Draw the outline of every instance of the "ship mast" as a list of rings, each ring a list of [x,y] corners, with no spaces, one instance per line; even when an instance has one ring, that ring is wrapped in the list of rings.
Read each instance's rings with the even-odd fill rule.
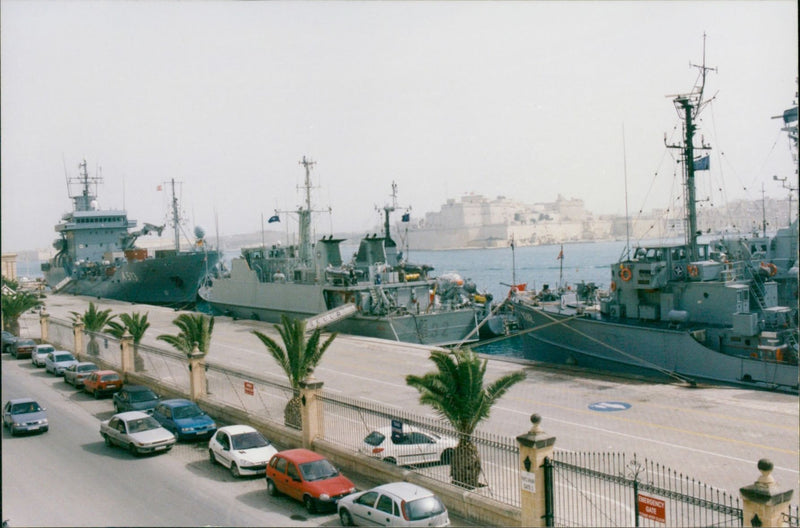
[[[383,206],[384,216],[384,229],[385,247],[396,247],[396,244],[391,237],[390,232],[390,213],[395,211],[397,207],[397,184],[393,180],[392,185],[392,193],[391,195],[392,201],[391,205],[388,204]]]
[[[687,214],[686,223],[686,243],[689,249],[690,258],[697,259],[698,255],[697,241],[698,235],[696,205],[695,168],[694,150],[710,150],[709,146],[702,144],[698,146],[694,146],[694,137],[696,130],[695,120],[704,106],[709,101],[703,101],[703,95],[706,75],[707,71],[716,71],[716,68],[705,67],[705,44],[706,34],[703,38],[703,65],[690,65],[700,69],[700,83],[688,94],[679,95],[673,100],[679,115],[684,122],[684,136],[682,145],[668,145],[669,148],[677,148],[682,150],[684,169],[685,205]]]
[[[96,199],[96,195],[90,192],[90,185],[94,184],[96,188],[98,183],[102,182],[102,176],[97,176],[89,177],[85,158],[79,165],[79,177],[70,177],[67,184],[74,183],[80,185],[81,189],[80,194],[71,195],[73,202],[74,211],[88,211],[92,210],[92,202]]]
[[[174,244],[176,252],[180,252],[180,219],[178,207],[178,200],[175,191],[175,182],[174,177],[171,181],[172,203],[172,219],[174,230]]]
[[[307,159],[304,155],[299,164],[303,165],[305,169],[305,180],[304,184],[305,198],[305,208],[299,207],[297,212],[299,219],[299,242],[300,258],[303,263],[310,263],[312,254],[311,239],[311,215],[312,211],[311,204],[311,192],[312,186],[310,176],[310,169],[317,163]]]

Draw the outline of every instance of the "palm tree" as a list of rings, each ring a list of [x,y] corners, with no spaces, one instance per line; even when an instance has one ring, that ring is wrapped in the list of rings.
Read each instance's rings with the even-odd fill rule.
[[[183,352],[190,357],[196,345],[200,353],[204,356],[209,352],[210,342],[212,336],[214,324],[214,317],[198,313],[196,314],[181,314],[171,322],[181,330],[177,335],[170,335],[164,334],[157,336],[157,339],[166,342],[179,351]]]
[[[19,318],[28,310],[41,306],[42,302],[35,295],[28,292],[19,291],[10,293],[3,293],[0,300],[2,311],[2,317],[3,327],[15,335],[19,335],[20,328],[19,325]]]
[[[90,301],[88,309],[82,314],[74,311],[70,312],[74,322],[82,322],[84,326],[84,330],[90,333],[90,341],[87,345],[87,353],[94,355],[99,355],[99,346],[96,341],[94,333],[102,331],[107,324],[113,320],[116,316],[111,314],[112,309],[98,310],[94,303]]]
[[[131,314],[124,313],[119,315],[120,322],[116,321],[108,321],[106,331],[118,339],[122,338],[126,331],[133,337],[134,365],[134,369],[138,372],[144,370],[143,360],[138,351],[138,346],[146,331],[150,326],[148,319],[148,313],[142,314],[135,312]]]
[[[273,325],[282,338],[283,346],[270,337],[256,330],[252,331],[262,342],[286,374],[290,384],[294,391],[294,395],[287,404],[284,411],[286,425],[301,428],[301,409],[299,392],[300,382],[307,378],[309,373],[320,361],[325,352],[338,334],[334,332],[320,345],[321,329],[317,328],[307,337],[305,330],[306,322],[301,319],[290,319],[285,315],[281,315],[281,325]]]
[[[492,406],[515,384],[525,379],[526,375],[524,371],[519,371],[503,376],[487,386],[483,385],[488,360],[482,360],[469,349],[456,349],[451,351],[432,351],[430,358],[436,365],[437,369],[422,376],[410,375],[406,377],[406,383],[420,391],[420,402],[431,406],[440,415],[447,419],[458,433],[459,440],[451,462],[451,477],[454,483],[470,488],[478,487],[481,464],[479,453],[471,437],[479,423],[488,417]]]

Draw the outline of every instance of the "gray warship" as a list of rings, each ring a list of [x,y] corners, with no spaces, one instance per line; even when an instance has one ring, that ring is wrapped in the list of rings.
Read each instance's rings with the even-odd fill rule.
[[[129,220],[125,210],[100,209],[97,200],[97,185],[102,182],[102,175],[89,176],[85,159],[79,165],[79,175],[66,178],[74,210],[65,214],[55,228],[60,237],[52,244],[57,251],[54,257],[40,266],[52,292],[107,298],[130,302],[190,308],[195,305],[199,286],[215,272],[220,253],[207,247],[202,228],[195,228],[195,239],[190,250],[180,250],[180,225],[174,179],[172,183],[172,219],[175,230],[175,244],[173,249],[155,250],[151,257],[147,249],[136,247],[135,242],[141,236],[155,233],[160,236],[164,227],[146,223],[137,231],[137,220]]]
[[[474,284],[453,273],[433,278],[431,266],[410,264],[390,235],[390,213],[396,209],[396,187],[393,183],[392,204],[384,207],[384,233],[363,237],[351,262],[343,262],[340,245],[345,240],[324,236],[314,245],[311,240],[311,218],[312,212],[310,170],[315,162],[303,158],[300,163],[305,169],[305,205],[294,211],[299,221],[298,243],[286,246],[278,244],[268,247],[243,248],[240,257],[233,259],[229,275],[215,279],[200,290],[200,295],[217,313],[244,319],[278,322],[283,313],[291,318],[324,320],[329,330],[396,341],[441,346],[477,341],[479,319],[487,313],[491,299],[478,292]]]
[[[798,393],[797,221],[774,236],[751,239],[720,239],[700,244],[696,218],[695,171],[707,169],[706,158],[694,156],[696,151],[710,149],[705,143],[695,147],[696,122],[704,103],[703,90],[707,69],[703,63],[699,82],[689,94],[676,96],[673,100],[684,124],[681,144],[667,146],[680,149],[687,210],[685,243],[644,245],[629,252],[611,267],[610,291],[601,292],[588,283],[549,300],[529,292],[514,292],[510,299],[520,329],[524,358],[550,363],[574,365],[591,369],[629,373],[693,384],[718,384]],[[794,152],[797,148],[797,110],[794,108]]]

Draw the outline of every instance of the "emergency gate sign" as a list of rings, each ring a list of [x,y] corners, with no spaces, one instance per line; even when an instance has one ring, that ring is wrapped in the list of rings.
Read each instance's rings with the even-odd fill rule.
[[[244,383],[244,390],[245,394],[250,395],[254,395],[254,385],[252,382],[246,381]]]
[[[645,495],[639,494],[638,497],[639,515],[644,518],[662,523],[666,523],[665,501],[663,500],[653,498]]]

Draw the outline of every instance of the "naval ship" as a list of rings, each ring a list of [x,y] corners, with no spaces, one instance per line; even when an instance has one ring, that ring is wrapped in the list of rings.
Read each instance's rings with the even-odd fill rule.
[[[312,213],[310,169],[316,163],[303,157],[300,163],[305,169],[305,205],[294,211],[283,211],[298,215],[298,244],[242,248],[241,256],[232,260],[229,275],[215,279],[200,290],[200,295],[218,314],[278,323],[282,314],[292,318],[310,319],[315,324],[325,324],[330,331],[428,345],[442,346],[477,341],[479,320],[488,312],[491,297],[480,293],[471,281],[464,281],[457,273],[433,277],[431,266],[412,264],[406,261],[390,234],[390,213],[396,209],[396,185],[393,184],[392,204],[384,207],[384,233],[363,237],[353,259],[349,263],[342,260],[340,245],[344,240],[324,236],[314,244],[311,239],[311,217]],[[270,220],[280,221],[277,213]]]
[[[67,180],[73,211],[65,213],[54,229],[60,235],[53,244],[57,252],[49,262],[42,263],[41,268],[51,292],[91,296],[140,303],[190,308],[195,304],[199,287],[214,271],[219,260],[219,252],[207,248],[202,228],[195,228],[195,239],[190,250],[180,250],[180,221],[174,181],[172,179],[172,220],[175,230],[174,249],[155,250],[153,256],[144,248],[137,248],[135,244],[139,237],[154,233],[160,235],[165,226],[146,223],[137,231],[137,221],[128,219],[126,210],[99,209],[96,188],[102,181],[101,175],[89,176],[86,161],[79,163],[79,176],[68,176]]]
[[[612,265],[610,290],[582,298],[575,289],[548,301],[527,292],[512,290],[511,301],[521,332],[524,358],[547,362],[675,380],[691,385],[718,384],[798,393],[797,221],[769,240],[722,239],[700,244],[696,218],[695,171],[708,170],[708,156],[696,157],[696,151],[711,149],[705,143],[695,146],[698,116],[704,107],[703,90],[708,69],[703,63],[697,85],[687,94],[675,96],[674,102],[683,123],[683,135],[678,145],[666,145],[679,151],[685,188],[686,236],[684,243],[641,245]],[[794,145],[797,149],[797,111],[794,107]]]

